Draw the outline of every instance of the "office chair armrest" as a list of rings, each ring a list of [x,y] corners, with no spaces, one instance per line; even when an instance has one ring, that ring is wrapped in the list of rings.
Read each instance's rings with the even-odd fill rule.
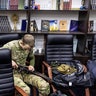
[[[25,92],[25,91],[20,88],[21,87],[15,86],[15,90],[20,94],[23,96],[30,96],[26,93]],[[16,96],[16,92],[15,95]]]
[[[42,72],[44,75],[45,71],[45,66],[47,69],[49,78],[52,79],[52,68],[51,67],[47,62],[43,61],[42,66]]]
[[[45,71],[44,73],[45,69],[46,66],[48,74],[48,75],[51,80],[52,78],[52,68],[51,67],[47,62],[43,61],[42,64],[42,72],[44,75]],[[56,92],[57,91],[53,85],[51,83],[51,85],[53,92]]]
[[[45,65],[48,69],[48,67],[52,68],[51,67],[47,62],[43,61],[43,65]]]

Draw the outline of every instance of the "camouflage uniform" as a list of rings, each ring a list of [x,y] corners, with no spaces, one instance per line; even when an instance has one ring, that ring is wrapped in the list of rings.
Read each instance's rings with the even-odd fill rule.
[[[30,88],[25,84],[27,83],[30,84],[38,88],[38,89],[41,94],[48,95],[50,92],[50,88],[49,83],[45,81],[45,80],[38,76],[31,74],[32,75],[28,74],[27,74],[23,72],[24,73],[19,73],[18,71],[14,69],[14,81],[15,85],[19,86],[20,87],[29,94],[30,94]],[[29,53],[29,51],[25,50],[22,49],[19,44],[19,40],[15,40],[13,41],[12,41],[4,45],[3,48],[7,48],[11,49],[12,53],[12,60],[13,60],[18,64],[20,64],[25,65],[26,59]],[[30,65],[34,66],[35,59],[32,51],[31,53],[30,51],[31,55],[30,53],[30,58],[32,58],[30,61]],[[25,83],[23,82],[27,82]]]

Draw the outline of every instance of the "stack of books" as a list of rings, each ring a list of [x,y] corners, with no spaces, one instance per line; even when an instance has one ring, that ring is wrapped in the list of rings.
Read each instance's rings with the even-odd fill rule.
[[[19,9],[18,8],[18,0],[10,0],[9,5],[10,9],[15,10]]]
[[[91,6],[92,10],[96,10],[96,0],[91,0]]]
[[[0,9],[9,9],[9,0],[0,0]]]
[[[35,10],[58,10],[59,8],[59,6],[60,0],[31,0],[31,4],[30,7]]]
[[[72,5],[72,0],[60,0],[60,10],[70,10]]]
[[[5,10],[9,9],[14,10],[20,9],[24,9],[26,5],[25,0],[0,0],[0,9],[5,9]],[[28,1],[27,2],[28,4]]]

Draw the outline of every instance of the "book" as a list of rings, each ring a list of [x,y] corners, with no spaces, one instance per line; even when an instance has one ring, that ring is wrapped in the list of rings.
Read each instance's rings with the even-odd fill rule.
[[[35,0],[35,5],[39,5],[40,6],[40,10],[52,10],[52,5],[53,7],[52,2],[52,0]]]
[[[79,21],[77,20],[71,20],[70,23],[70,29],[68,29],[72,32],[78,31],[78,27]]]
[[[95,0],[91,0],[91,6],[92,10],[96,10],[96,1]]]
[[[24,19],[22,21],[21,27],[21,31],[26,31],[27,27],[27,21],[28,20]]]
[[[63,0],[63,10],[70,10],[72,5],[72,0]]]
[[[9,9],[9,0],[0,0],[0,9],[6,10]]]
[[[55,0],[52,0],[52,10],[56,10],[57,8],[57,2],[59,1]]]
[[[81,4],[82,0],[72,0],[72,5],[71,9],[74,10],[80,10],[81,5],[82,7],[82,2]]]
[[[38,28],[35,20],[31,20],[30,23],[30,31],[34,32],[38,31]]]
[[[50,28],[49,26],[50,31],[57,31],[58,29],[57,20],[49,20],[49,22]]]
[[[28,0],[25,0],[24,5],[24,9],[28,9]]]
[[[86,54],[90,54],[91,56],[92,44],[92,39],[88,38],[86,40]]]
[[[34,31],[34,21],[30,21],[30,31]]]
[[[81,36],[78,37],[77,49],[77,53],[84,55],[85,53],[86,42],[86,38],[85,37],[81,35]]]
[[[96,20],[94,20],[93,31],[96,31]]]
[[[19,9],[18,8],[18,0],[10,0],[9,4],[9,8],[13,10]]]
[[[94,25],[94,21],[92,20],[91,19],[88,23],[88,32],[93,32]]]
[[[63,10],[63,0],[60,0],[60,5],[59,9],[62,10]]]
[[[56,10],[60,10],[60,0],[56,0]]]
[[[79,20],[78,23],[78,31],[82,32],[86,32],[86,25],[84,20]]]
[[[77,52],[77,48],[78,40],[76,36],[74,36],[73,41],[73,53],[75,54]]]
[[[18,0],[18,9],[24,9],[24,0]]]
[[[49,20],[41,20],[41,31],[49,31]]]
[[[67,31],[67,21],[65,20],[61,20],[59,23],[59,30],[62,31]]]
[[[30,7],[31,9],[35,9],[35,0],[31,0]]]

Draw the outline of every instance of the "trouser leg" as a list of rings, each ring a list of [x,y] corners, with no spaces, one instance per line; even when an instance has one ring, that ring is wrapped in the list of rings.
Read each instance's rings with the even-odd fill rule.
[[[39,93],[40,93],[44,96],[48,95],[50,92],[50,86],[48,82],[47,82],[42,78],[38,76],[31,74],[32,75],[28,74],[25,76],[24,75],[24,80],[25,82],[34,86],[37,88],[38,88]]]
[[[24,83],[24,81],[18,77],[14,76],[14,85],[15,85],[19,87],[23,90],[28,94],[29,94],[29,96],[30,96],[30,90],[30,89],[26,83]]]

